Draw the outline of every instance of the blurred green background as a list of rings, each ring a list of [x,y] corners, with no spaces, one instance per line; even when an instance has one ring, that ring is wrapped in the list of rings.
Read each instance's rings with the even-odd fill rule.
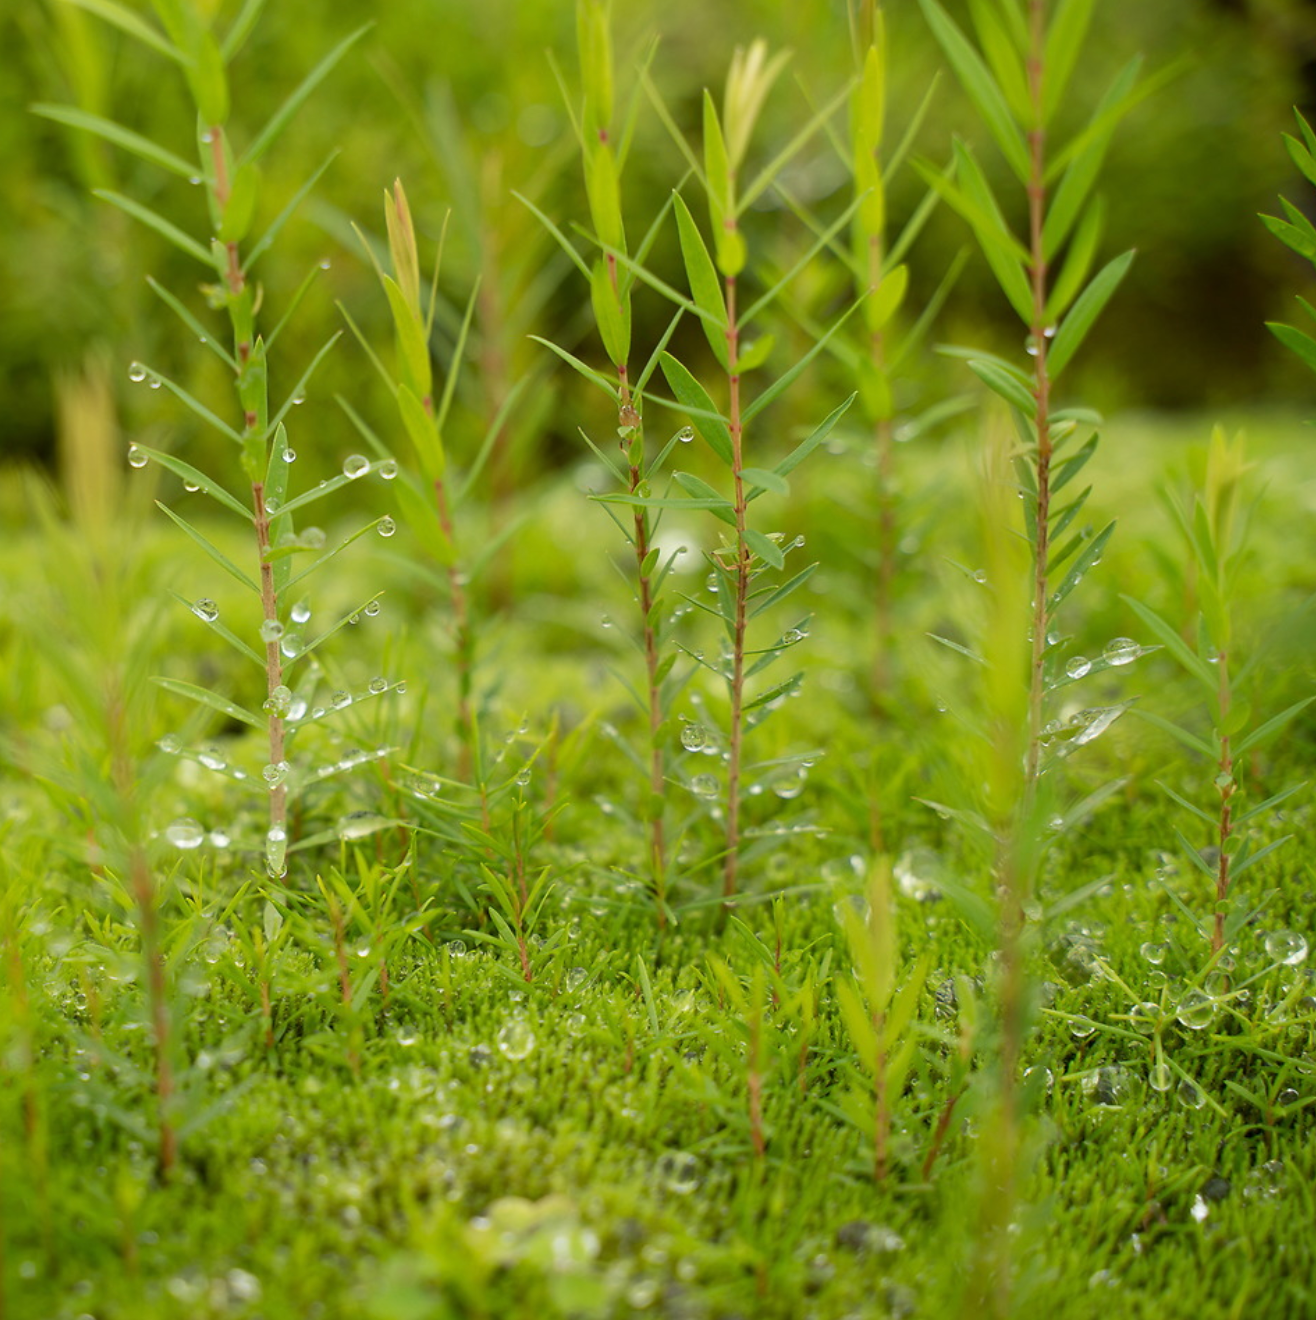
[[[372,338],[387,343],[385,308],[349,224],[378,232],[383,188],[402,176],[425,240],[433,244],[451,207],[442,285],[451,313],[440,329],[440,358],[478,273],[483,283],[464,410],[487,421],[514,380],[541,372],[515,453],[493,477],[505,490],[577,450],[581,412],[554,392],[567,387],[529,333],[587,347],[580,281],[513,193],[522,192],[563,225],[584,214],[574,142],[554,66],[574,88],[574,6],[565,0],[396,0],[371,6],[273,0],[235,68],[233,133],[246,141],[329,47],[363,21],[375,26],[305,108],[266,164],[266,221],[331,151],[339,154],[260,271],[275,318],[305,273],[324,259],[332,263],[284,342],[287,363],[302,363],[342,320],[332,303],[339,299]],[[1172,75],[1119,132],[1101,186],[1109,206],[1105,253],[1136,246],[1141,256],[1088,348],[1074,394],[1097,407],[1214,410],[1309,403],[1312,382],[1264,330],[1265,319],[1287,318],[1312,272],[1265,233],[1255,213],[1275,209],[1280,191],[1302,206],[1312,199],[1280,143],[1294,104],[1316,106],[1316,5],[1304,0],[1102,0],[1076,96],[1076,116],[1133,53]],[[204,229],[201,198],[154,168],[29,112],[32,102],[70,103],[113,117],[187,155],[193,138],[178,72],[64,0],[25,0],[0,12],[0,352],[4,463],[53,458],[58,374],[104,361],[128,429],[179,421],[173,402],[130,387],[125,367],[138,357],[221,400],[224,382],[197,379],[210,371],[142,281],[148,271],[198,306],[196,266],[89,193],[107,186],[141,199],[193,230]],[[624,65],[658,36],[652,76],[693,137],[701,87],[720,88],[733,47],[760,35],[796,51],[789,75],[772,98],[764,135],[779,140],[846,81],[851,65],[845,6],[836,0],[638,1],[616,5],[617,55]],[[895,140],[941,63],[914,0],[887,4],[892,76],[889,138]],[[976,252],[933,334],[937,340],[992,343],[1017,353],[1017,331]],[[645,122],[627,179],[629,220],[639,232],[681,174],[681,161],[658,123]],[[954,80],[943,76],[916,153],[942,161],[953,131],[969,135],[994,170],[998,164]],[[941,210],[912,255],[914,298],[930,293],[968,234],[961,221]],[[788,175],[795,193],[823,213],[845,205],[846,173],[825,140]],[[378,385],[354,342],[338,348],[331,385],[364,403]],[[892,215],[907,215],[922,189],[908,169],[892,185]],[[756,219],[767,238],[784,213],[770,200]],[[336,409],[323,404],[322,424],[345,427]],[[657,337],[662,308],[636,341]]]

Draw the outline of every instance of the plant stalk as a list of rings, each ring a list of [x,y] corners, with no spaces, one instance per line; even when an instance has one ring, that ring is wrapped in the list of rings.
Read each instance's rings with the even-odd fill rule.
[[[743,426],[741,418],[740,379],[738,368],[739,327],[737,318],[735,277],[729,275],[725,281],[727,320],[729,403],[729,429],[733,454],[734,505],[736,528],[735,573],[735,603],[730,691],[731,706],[727,798],[726,853],[724,864],[724,899],[728,900],[736,893],[740,842],[741,773],[747,608],[750,584],[751,554],[745,538],[747,526],[747,506],[743,476]]]
[[[1218,841],[1219,855],[1217,866],[1216,905],[1212,942],[1212,955],[1219,954],[1224,946],[1224,905],[1228,895],[1230,880],[1230,845],[1232,834],[1232,800],[1235,790],[1233,774],[1234,765],[1229,734],[1221,733],[1220,741],[1219,776],[1217,780],[1220,802]],[[1218,657],[1219,679],[1218,699],[1221,727],[1228,727],[1231,703],[1231,689],[1227,654],[1222,652]]]

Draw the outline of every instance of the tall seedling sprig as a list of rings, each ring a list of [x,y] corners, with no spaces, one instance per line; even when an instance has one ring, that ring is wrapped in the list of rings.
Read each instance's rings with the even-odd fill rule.
[[[263,849],[267,873],[278,880],[287,872],[289,797],[302,787],[359,762],[347,756],[321,770],[295,769],[290,758],[296,733],[355,699],[339,692],[323,707],[314,704],[317,669],[312,663],[294,690],[294,669],[358,612],[343,617],[308,642],[301,631],[310,617],[310,605],[294,589],[366,528],[326,552],[324,532],[314,527],[297,533],[292,516],[313,502],[374,470],[395,471],[397,465],[350,456],[340,475],[297,497],[289,493],[289,478],[294,457],[284,422],[337,337],[325,342],[279,406],[271,409],[269,351],[317,272],[306,277],[284,317],[267,337],[258,325],[263,295],[252,271],[329,163],[320,166],[256,240],[250,242],[261,199],[260,164],[306,99],[362,35],[363,28],[344,39],[307,75],[245,149],[238,150],[230,131],[230,69],[260,15],[261,3],[247,3],[223,35],[216,30],[207,11],[191,0],[157,0],[154,6],[160,27],[109,0],[85,6],[151,50],[181,67],[197,116],[197,157],[193,162],[113,121],[69,107],[41,107],[43,113],[113,143],[204,189],[210,226],[205,237],[194,236],[133,198],[105,190],[97,195],[141,222],[208,270],[211,282],[201,286],[208,305],[228,319],[231,349],[176,295],[152,279],[151,288],[231,376],[240,424],[232,425],[177,383],[140,362],[130,368],[130,378],[167,388],[205,425],[236,445],[251,495],[244,503],[222,481],[168,453],[133,445],[130,464],[158,463],[253,529],[256,576],[234,563],[195,526],[171,508],[160,507],[183,532],[258,602],[260,621],[255,646],[228,627],[209,597],[189,607],[219,637],[264,673],[264,698],[258,711],[201,686],[170,679],[157,680],[168,690],[264,734],[268,759],[258,776],[232,766],[212,748],[194,756],[202,764],[268,794],[268,817]],[[184,849],[201,843],[199,830],[173,840]],[[379,695],[391,685],[377,679],[363,696]],[[309,555],[310,563],[294,568],[298,555]],[[380,531],[391,531],[391,520],[380,520]],[[173,739],[166,750],[184,751]]]
[[[700,322],[725,382],[725,412],[694,373],[672,353],[663,350],[659,363],[679,409],[687,415],[731,477],[730,497],[694,473],[675,472],[682,495],[659,497],[643,492],[603,496],[608,501],[648,509],[679,508],[707,510],[731,531],[707,558],[716,606],[695,602],[716,618],[727,639],[716,661],[690,653],[725,686],[728,702],[722,894],[728,900],[736,893],[743,835],[742,810],[745,787],[744,735],[800,686],[800,673],[758,692],[748,685],[807,633],[809,618],[802,618],[767,645],[750,648],[749,624],[798,588],[812,575],[814,565],[775,585],[764,580],[767,572],[785,570],[786,554],[800,543],[749,526],[749,505],[764,494],[789,494],[788,474],[827,438],[851,401],[843,402],[775,468],[762,468],[746,462],[748,424],[790,385],[831,337],[824,334],[795,365],[752,400],[745,398],[744,377],[765,364],[774,344],[769,334],[750,342],[752,327],[798,269],[820,251],[850,218],[850,211],[817,241],[806,257],[756,300],[745,306],[741,282],[750,258],[739,219],[836,108],[834,101],[814,116],[747,185],[740,182],[757,120],[787,57],[783,52],[770,58],[764,42],[734,53],[720,114],[710,92],[703,95],[703,161],[691,150],[656,90],[645,80],[651,99],[705,193],[714,243],[711,252],[688,205],[678,192],[673,199],[680,249],[690,292],[688,298],[613,247],[610,254]],[[703,743],[708,733],[696,728],[694,738]]]

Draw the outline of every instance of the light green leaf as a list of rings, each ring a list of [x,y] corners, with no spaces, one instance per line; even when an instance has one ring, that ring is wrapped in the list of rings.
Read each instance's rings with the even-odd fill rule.
[[[212,255],[208,248],[150,209],[115,191],[106,189],[93,189],[93,195],[110,203],[147,226],[185,253],[199,261],[209,269],[213,269]]]
[[[716,358],[725,370],[729,370],[729,353],[727,339],[727,312],[720,280],[697,225],[683,199],[676,194],[673,205],[677,220],[682,256],[693,301],[704,315],[701,319],[706,336]]]
[[[735,462],[730,432],[726,422],[703,387],[679,361],[669,353],[662,353],[660,362],[665,377],[677,400],[688,411],[698,430],[713,451],[730,468]]]
[[[1020,181],[1027,184],[1029,176],[1029,158],[1023,136],[1011,113],[1005,97],[981,58],[966,37],[935,0],[919,0],[927,21],[983,121],[996,141],[1010,167]]]
[[[196,468],[164,452],[150,448],[139,443],[136,447],[140,453],[179,476],[188,484],[193,485],[247,522],[252,518],[252,510],[244,505],[225,489]]]
[[[1308,697],[1299,701],[1265,722],[1235,744],[1233,751],[1235,757],[1240,757],[1252,748],[1263,742],[1283,728],[1316,698]]]
[[[779,545],[764,534],[754,529],[746,529],[743,534],[744,542],[753,553],[776,570],[784,568],[784,555]]]
[[[1103,268],[1078,298],[1069,313],[1059,327],[1047,355],[1047,366],[1052,379],[1058,377],[1079,347],[1132,264],[1135,252],[1129,251],[1114,259]]]
[[[258,594],[260,589],[254,580],[234,564],[198,530],[174,511],[160,501],[156,501],[157,506],[216,563],[252,592]]]
[[[789,483],[778,473],[754,467],[745,467],[741,473],[742,479],[753,487],[759,488],[757,494],[765,491],[785,496],[789,494]],[[754,493],[749,497],[754,499]]]
[[[164,677],[155,677],[152,681],[159,687],[210,708],[228,717],[260,730],[266,729],[267,721],[261,717],[212,691],[193,684]]]
[[[966,365],[991,389],[1030,419],[1036,415],[1036,401],[1029,389],[1020,386],[1019,382],[991,362],[971,358]]]
[[[1059,0],[1052,17],[1046,35],[1044,53],[1045,77],[1043,83],[1043,126],[1051,121],[1063,98],[1069,79],[1077,61],[1092,16],[1095,0]]]
[[[75,6],[99,17],[149,48],[182,65],[188,63],[185,54],[138,15],[114,0],[65,0]]]
[[[56,122],[91,133],[160,167],[185,179],[197,174],[196,166],[151,140],[110,120],[76,107],[38,102],[30,107],[33,113]]]
[[[1121,595],[1122,599],[1152,632],[1166,649],[1188,672],[1196,677],[1213,694],[1218,686],[1218,672],[1188,646],[1177,630],[1151,609],[1128,595]]]
[[[351,47],[368,31],[372,24],[366,24],[359,28],[334,47],[312,70],[288,97],[243,155],[241,164],[255,163],[269,150],[301,106],[314,90],[332,71]]]

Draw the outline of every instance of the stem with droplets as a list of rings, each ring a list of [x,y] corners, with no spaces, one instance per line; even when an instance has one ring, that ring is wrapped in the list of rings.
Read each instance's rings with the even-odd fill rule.
[[[735,596],[730,694],[731,704],[727,798],[726,853],[724,861],[724,899],[729,900],[736,892],[740,843],[741,773],[747,608],[751,576],[751,554],[746,540],[747,506],[743,476],[743,425],[741,415],[739,361],[739,327],[737,316],[735,276],[727,276],[725,282],[727,325],[729,400],[729,429],[732,447],[736,535],[735,558]]]

